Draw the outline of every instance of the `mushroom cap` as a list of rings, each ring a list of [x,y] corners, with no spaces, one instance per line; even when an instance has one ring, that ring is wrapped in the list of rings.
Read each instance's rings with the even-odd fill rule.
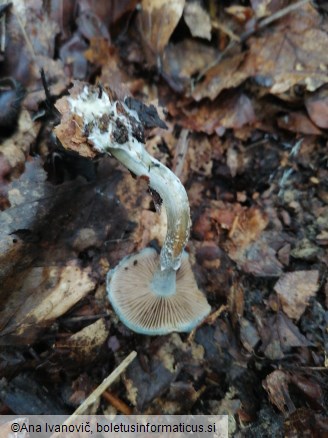
[[[159,269],[160,263],[159,254],[153,248],[146,248],[138,253],[125,257],[116,267],[107,273],[107,290],[110,302],[122,322],[132,330],[138,333],[149,335],[164,335],[175,331],[180,332],[189,332],[201,322],[210,312],[210,307],[204,295],[198,288],[186,252],[183,253],[180,269],[176,273],[176,281],[175,292],[165,295],[155,292],[151,286],[154,274]]]

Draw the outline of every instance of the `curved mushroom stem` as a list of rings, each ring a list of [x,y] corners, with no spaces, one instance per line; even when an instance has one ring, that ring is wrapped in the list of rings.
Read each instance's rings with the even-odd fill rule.
[[[70,92],[70,96],[62,98],[56,106],[62,115],[61,123],[55,129],[56,134],[65,147],[88,157],[106,153],[110,154],[137,176],[146,178],[151,189],[160,196],[165,208],[167,217],[167,233],[160,255],[152,248],[143,249],[136,254],[125,257],[115,268],[110,270],[107,275],[107,287],[108,295],[114,309],[123,323],[136,332],[149,335],[164,335],[173,331],[186,332],[190,331],[203,320],[210,310],[207,300],[199,290],[194,277],[184,248],[188,240],[191,225],[189,204],[186,191],[177,176],[147,152],[144,146],[144,128],[152,126],[153,107],[140,108],[119,100],[114,100],[111,92],[99,87],[76,82]]]
[[[191,222],[189,204],[187,194],[182,184],[175,174],[148,153],[144,146],[142,133],[144,129],[137,112],[130,109],[123,101],[112,101],[109,95],[103,91],[99,93],[99,88],[84,86],[76,86],[77,90],[68,98],[69,110],[78,117],[69,120],[68,129],[72,131],[78,127],[78,138],[92,144],[94,149],[102,153],[109,153],[113,156],[132,172],[138,176],[143,176],[147,178],[151,189],[157,192],[163,201],[167,216],[167,232],[160,256],[160,271],[167,271],[168,278],[173,276],[171,272],[179,269],[184,248],[188,240]]]
[[[143,147],[138,149],[138,159],[135,158],[135,154],[131,154],[124,149],[112,148],[109,149],[110,153],[119,161],[132,172],[138,176],[146,176],[149,180],[149,186],[159,194],[163,201],[167,216],[167,232],[163,246],[160,255],[160,267],[161,271],[172,270],[176,271],[180,267],[183,250],[188,240],[191,221],[190,220],[190,209],[187,194],[185,189],[178,177],[169,169],[153,157]],[[172,273],[168,272],[168,277],[172,276]]]

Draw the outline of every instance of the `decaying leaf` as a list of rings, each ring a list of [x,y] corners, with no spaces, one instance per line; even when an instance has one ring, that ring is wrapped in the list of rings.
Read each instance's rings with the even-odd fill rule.
[[[289,374],[284,371],[276,370],[267,377],[263,383],[263,387],[268,393],[270,401],[282,412],[286,414],[291,413],[296,409],[294,404],[289,394],[288,384],[290,383],[290,378]]]
[[[309,91],[313,91],[328,81],[327,65],[328,59],[327,53],[323,56],[321,48],[326,46],[328,42],[328,34],[319,27],[320,21],[320,16],[310,2],[283,18],[274,34],[267,32],[259,38],[252,38],[249,43],[250,49],[244,68],[250,72],[250,76],[259,76],[266,79],[268,83],[268,90],[273,94],[282,94],[296,84],[303,84]]]
[[[254,308],[253,310],[256,322],[258,332],[262,342],[260,349],[267,358],[274,360],[282,359],[290,351],[292,347],[308,347],[312,345],[304,336],[288,317],[281,312],[270,316],[266,315],[258,309]]]
[[[184,39],[184,40],[175,44],[169,43],[165,48],[162,61],[163,76],[173,90],[179,91],[188,90],[191,84],[192,77],[207,67],[217,56],[217,51],[213,48],[193,39]]]
[[[103,319],[99,319],[94,323],[83,328],[83,329],[67,338],[65,340],[59,341],[56,345],[56,349],[67,350],[71,353],[69,354],[78,361],[81,361],[81,359],[87,359],[92,360],[94,355],[97,351],[104,343],[108,336],[109,332]]]
[[[175,116],[182,126],[190,130],[204,132],[208,134],[215,133],[222,136],[228,128],[237,129],[247,125],[251,125],[256,122],[256,118],[251,100],[245,94],[237,92],[231,92],[219,97],[212,102],[205,99],[198,105],[196,111],[192,104],[182,109],[183,113]]]
[[[13,379],[9,380],[4,378],[0,380],[0,396],[3,401],[10,409],[14,413],[26,412],[22,415],[62,415],[67,414],[67,409],[56,392],[52,391],[48,382],[41,382],[39,377],[35,371],[28,372],[23,372],[17,375]],[[22,435],[26,437],[25,430],[22,430]]]
[[[290,373],[282,370],[276,370],[269,374],[263,382],[264,389],[268,392],[270,401],[275,404],[278,409],[285,414],[294,412],[296,408],[290,392],[290,387],[294,386],[298,388],[299,391],[305,395],[310,403],[318,406],[318,407],[322,406],[324,394],[319,384],[309,377],[299,372]]]
[[[328,127],[328,90],[327,86],[324,86],[306,98],[305,101],[306,108],[312,121],[320,128],[327,129]]]
[[[156,342],[149,346],[150,350],[154,352],[147,362],[147,367],[138,361],[134,361],[129,368],[126,375],[125,384],[127,388],[129,400],[140,409],[145,409],[153,399],[157,397],[167,390],[176,379],[182,369],[197,378],[196,370],[203,373],[199,366],[203,359],[204,355],[204,348],[193,341],[190,345],[182,341],[180,336],[176,333],[169,336],[166,342],[161,343],[156,347]]]
[[[64,147],[70,150],[78,152],[81,155],[90,158],[96,157],[95,151],[90,147],[84,134],[84,122],[79,116],[71,112],[67,97],[63,97],[56,103],[56,107],[61,114],[62,115],[61,122],[54,130],[57,137]],[[70,91],[72,98],[76,97],[83,89],[83,83],[76,81],[74,86]]]
[[[249,321],[245,318],[241,318],[240,321],[240,339],[242,343],[244,348],[249,352],[253,352],[254,348],[258,342],[259,342],[260,338],[257,331],[255,326]]]
[[[37,131],[35,126],[28,111],[24,110],[21,114],[18,121],[18,128],[16,133],[11,137],[3,141],[0,146],[0,155],[1,159],[6,161],[7,165],[8,166],[0,168],[0,172],[5,170],[5,178],[7,181],[18,177],[23,172],[27,155],[32,142],[36,139]],[[0,174],[0,178],[4,176]]]
[[[284,7],[288,4],[288,0],[250,0],[251,6],[255,13],[257,18],[261,18],[267,16],[276,12]]]
[[[230,228],[229,235],[230,239],[235,247],[240,251],[241,251],[246,247],[253,241],[260,236],[261,232],[265,229],[268,224],[268,217],[262,212],[256,208],[252,208],[244,211],[242,213],[235,216],[233,224]]]
[[[284,312],[291,318],[298,320],[305,310],[311,297],[315,296],[318,289],[319,272],[316,270],[310,270],[308,271],[296,271],[283,274],[275,285],[275,289],[280,299]]]
[[[153,64],[158,55],[161,55],[180,19],[182,15],[185,2],[185,0],[143,0],[141,4],[142,5],[142,9],[139,15],[139,27],[143,42],[147,53],[149,53],[148,58],[148,62],[152,61]]]
[[[229,58],[223,60],[212,68],[208,70],[203,81],[194,88],[192,95],[197,102],[203,98],[207,97],[213,100],[225,89],[239,86],[248,77],[248,73],[242,68],[242,64],[245,59],[245,53],[240,53]]]
[[[187,2],[185,6],[183,15],[193,37],[198,37],[203,38],[209,40],[211,39],[211,23],[209,14],[205,10],[198,1]]]
[[[327,264],[327,147],[328,21],[326,1],[257,0],[225,2],[197,0],[111,0],[102,3],[91,0],[59,1],[17,0],[0,5],[0,124],[5,127],[7,105],[22,106],[16,131],[14,125],[0,146],[0,375],[0,412],[60,412],[55,399],[57,394],[71,413],[129,351],[138,350],[138,358],[128,370],[124,381],[116,381],[105,403],[98,401],[92,412],[111,414],[120,409],[114,400],[130,400],[126,412],[158,414],[227,413],[234,416],[232,428],[235,436],[324,436],[327,430],[326,409],[325,305],[328,301]],[[137,335],[125,328],[107,304],[105,274],[126,256],[149,245],[161,246],[166,232],[165,211],[159,216],[160,200],[156,193],[149,193],[147,179],[135,179],[112,158],[97,155],[86,138],[94,122],[85,125],[66,103],[86,86],[94,89],[100,99],[104,91],[126,104],[145,130],[138,133],[147,150],[180,177],[188,192],[192,223],[187,249],[198,285],[207,295],[213,309],[212,315],[191,334],[150,337]],[[6,100],[5,76],[21,82],[27,94],[21,103]],[[158,127],[165,127],[156,114],[156,101],[169,110],[164,134]],[[63,117],[56,129],[58,143],[50,134],[57,115],[52,106],[56,105]],[[48,92],[41,86],[40,67],[44,69]],[[323,295],[318,295],[318,272],[322,273]],[[75,75],[85,80],[69,89]],[[99,126],[104,127],[111,115],[110,109]],[[125,143],[124,128],[115,133]],[[97,118],[97,105],[89,116]],[[273,277],[281,278],[274,287]],[[76,150],[73,154],[61,146]]]
[[[258,209],[245,209],[241,212],[236,214],[232,223],[229,227],[229,240],[226,244],[229,256],[242,267],[247,272],[251,272],[256,275],[273,276],[281,274],[281,265],[275,257],[275,250],[270,245],[270,241],[266,238],[266,234],[262,234],[268,223],[268,217]]]
[[[291,111],[284,116],[278,117],[277,122],[279,127],[297,133],[312,135],[319,135],[321,132],[315,124],[309,119],[307,115],[302,112],[298,111]]]
[[[8,296],[4,309],[1,313],[0,318],[1,322],[0,343],[7,344],[13,337],[18,341],[26,342],[28,338],[30,343],[42,328],[46,327],[59,317],[65,313],[75,304],[95,288],[95,280],[91,279],[90,274],[90,269],[82,269],[75,263],[71,263],[71,266],[61,267],[34,268],[24,271],[13,280],[9,279],[7,283],[3,284],[2,290]]]

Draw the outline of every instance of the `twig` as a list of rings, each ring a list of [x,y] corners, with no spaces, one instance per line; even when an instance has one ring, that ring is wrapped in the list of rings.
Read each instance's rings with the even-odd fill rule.
[[[31,55],[34,60],[36,59],[36,57],[32,42],[27,33],[24,26],[20,16],[19,17],[19,13],[15,13],[15,15],[16,17],[22,32],[24,38],[29,51]]]
[[[1,3],[0,8],[0,24],[1,28],[0,31],[1,35],[0,50],[1,53],[4,53],[6,44],[6,13],[8,9],[12,6],[12,2],[4,4],[1,4],[5,2],[2,0],[0,2]]]
[[[1,37],[0,52],[4,53],[6,44],[6,26],[5,15],[4,15],[0,18],[1,32]]]
[[[72,423],[77,415],[83,414],[87,408],[95,402],[103,393],[117,378],[128,366],[135,358],[137,355],[136,351],[132,351],[121,363],[96,389],[92,392],[76,410],[63,424],[68,425]]]
[[[312,0],[301,0],[280,10],[268,17],[257,23],[256,27],[245,32],[237,40],[231,38],[231,40],[227,47],[218,56],[214,61],[203,70],[199,73],[196,79],[196,83],[213,67],[217,65],[236,45],[244,42],[252,35],[256,33],[273,22],[287,15],[291,12],[310,2]]]
[[[255,28],[254,28],[243,33],[240,38],[241,42],[244,42],[247,38],[270,24],[275,21],[287,15],[291,12],[295,10],[308,3],[311,0],[301,0],[296,3],[290,5],[265,18],[258,23]]]
[[[125,403],[117,397],[110,392],[108,391],[104,391],[102,395],[103,398],[115,408],[120,412],[124,414],[125,415],[132,415],[132,409]]]
[[[215,311],[206,317],[206,319],[200,324],[202,325],[205,323],[211,325],[218,319],[220,315],[228,309],[228,306],[226,305],[221,305],[220,308]],[[199,328],[199,326],[198,326],[191,331],[187,338],[187,343],[189,343],[189,344],[194,341],[195,336],[197,328]]]
[[[195,83],[196,83],[201,80],[206,73],[212,68],[218,64],[226,55],[231,50],[236,46],[237,42],[233,40],[231,40],[227,46],[223,51],[224,52],[219,53],[217,57],[215,58],[213,62],[212,62],[199,73],[195,81]],[[192,87],[194,86],[193,84]]]
[[[175,175],[180,178],[182,174],[183,170],[184,163],[188,148],[188,142],[187,138],[190,131],[186,129],[182,129],[178,141],[176,145],[176,149],[174,158],[173,163],[173,167]]]
[[[233,40],[237,42],[240,42],[240,37],[237,35],[226,26],[218,21],[216,20],[211,23],[213,28],[215,29],[219,29],[222,32],[229,36],[231,40]]]

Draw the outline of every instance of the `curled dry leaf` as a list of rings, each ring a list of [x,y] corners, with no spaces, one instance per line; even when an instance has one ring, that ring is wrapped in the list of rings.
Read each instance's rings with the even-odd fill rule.
[[[291,318],[298,320],[305,310],[311,297],[315,296],[319,286],[318,282],[319,278],[319,272],[316,270],[311,270],[309,271],[298,271],[286,273],[281,276],[274,288],[280,299],[284,312]]]

